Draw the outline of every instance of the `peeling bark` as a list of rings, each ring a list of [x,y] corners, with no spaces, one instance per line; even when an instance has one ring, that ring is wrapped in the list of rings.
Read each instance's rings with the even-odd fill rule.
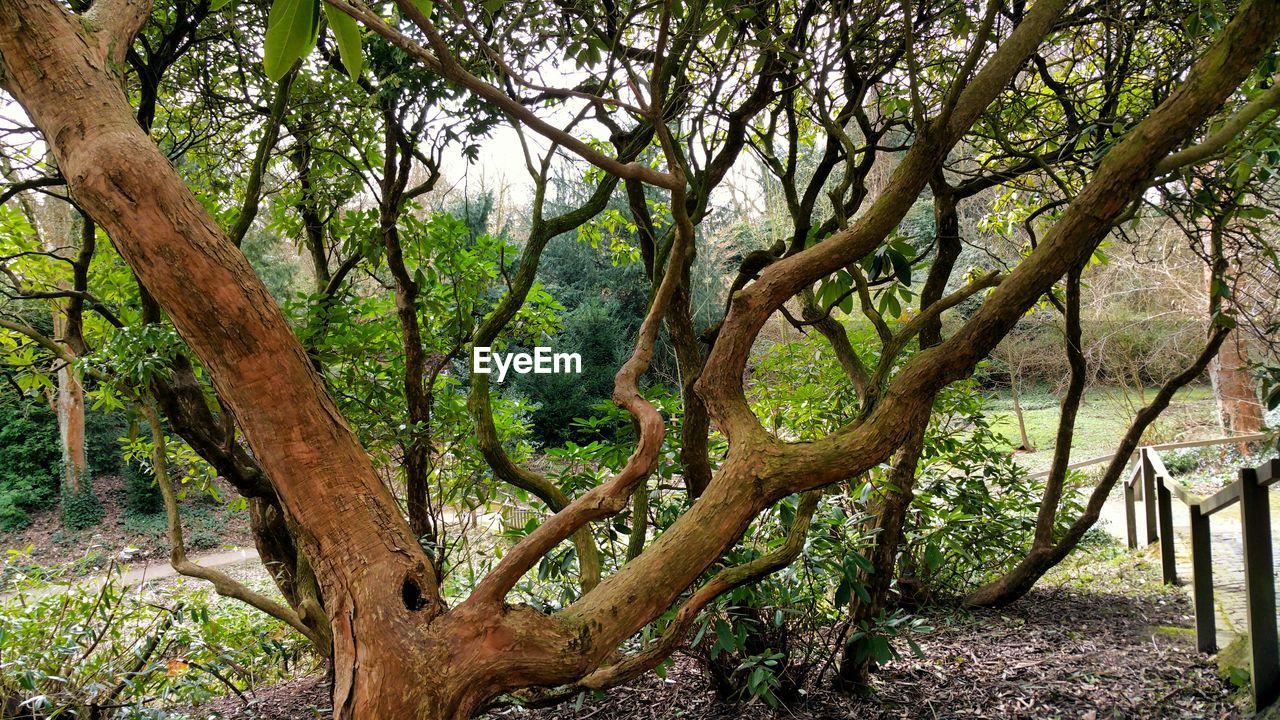
[[[289,529],[313,569],[333,631],[335,718],[467,718],[501,691],[576,682],[610,659],[624,640],[666,611],[739,538],[756,514],[786,495],[822,487],[865,471],[896,452],[929,413],[936,390],[971,371],[1034,301],[1095,247],[1124,208],[1142,191],[1160,161],[1212,114],[1280,33],[1276,0],[1250,1],[1166,101],[1111,151],[1095,175],[1032,255],[997,286],[979,311],[956,334],[916,356],[886,386],[870,414],[818,442],[788,444],[768,435],[751,413],[742,394],[742,372],[751,346],[769,316],[803,288],[858,259],[892,232],[953,147],[1056,23],[1066,0],[1039,0],[948,107],[945,121],[923,133],[897,170],[887,191],[846,231],[776,262],[736,296],[696,389],[731,445],[726,458],[694,505],[640,554],[556,616],[503,602],[508,591],[545,553],[595,520],[617,514],[654,467],[665,424],[637,387],[681,277],[670,262],[632,356],[617,374],[614,398],[640,422],[640,444],[622,473],[572,501],[515,547],[465,602],[446,610],[434,569],[262,283],[133,119],[113,61],[129,35],[107,38],[47,0],[5,0],[0,5],[0,47],[5,83],[45,135],[77,201],[104,229],[211,375],[271,483]],[[670,187],[678,229],[671,257],[682,258],[693,235],[685,209],[685,179],[672,160],[669,174],[615,161],[607,169]],[[124,33],[147,3],[134,0],[98,0],[93,9],[124,5],[112,31]],[[654,123],[669,160],[675,156],[665,125]],[[470,83],[466,72],[437,60],[449,76]],[[410,3],[400,4],[422,25],[422,13]],[[714,596],[726,581],[703,586]]]

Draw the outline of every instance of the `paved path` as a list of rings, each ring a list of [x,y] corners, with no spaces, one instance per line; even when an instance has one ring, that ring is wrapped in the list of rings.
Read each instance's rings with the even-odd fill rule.
[[[1214,597],[1217,613],[1216,625],[1219,647],[1225,647],[1235,635],[1247,633],[1244,586],[1244,571],[1239,508],[1238,503],[1211,516],[1210,527]],[[1173,504],[1174,535],[1177,541],[1175,556],[1179,583],[1189,583],[1191,578],[1189,510],[1174,497]],[[1101,511],[1098,526],[1125,543],[1127,536],[1122,484],[1118,483]],[[1280,578],[1280,487],[1272,486],[1270,500],[1272,523],[1273,561],[1278,569],[1276,575]],[[1135,506],[1140,548],[1145,542],[1145,509],[1140,501]]]
[[[177,575],[167,558],[147,558],[138,562],[122,564],[123,570],[120,574],[119,581],[122,587],[129,587],[143,582],[168,578]],[[218,567],[258,561],[258,552],[251,548],[233,548],[227,550],[191,557],[192,561],[206,567]],[[76,579],[69,583],[48,586],[26,594],[33,597],[40,597],[64,592],[72,587],[92,588],[100,586],[106,580],[107,575],[93,575]],[[0,594],[0,601],[12,597],[15,593]]]

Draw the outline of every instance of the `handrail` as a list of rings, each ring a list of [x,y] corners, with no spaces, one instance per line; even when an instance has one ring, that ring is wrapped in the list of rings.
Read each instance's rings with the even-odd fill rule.
[[[1260,711],[1280,700],[1280,642],[1277,638],[1277,624],[1268,485],[1280,483],[1280,458],[1270,460],[1255,468],[1241,468],[1237,479],[1206,499],[1192,494],[1172,477],[1158,451],[1169,446],[1149,446],[1138,449],[1134,472],[1123,484],[1129,548],[1137,549],[1135,500],[1142,499],[1146,518],[1147,546],[1160,540],[1163,581],[1170,584],[1177,583],[1171,498],[1176,497],[1189,508],[1192,564],[1192,592],[1195,611],[1197,648],[1206,653],[1216,652],[1215,607],[1213,597],[1209,517],[1239,502],[1245,572],[1246,610],[1250,641],[1251,693],[1255,710]],[[1274,435],[1262,434],[1171,445],[1187,447],[1271,439]]]
[[[1203,440],[1183,441],[1145,446],[1158,451],[1202,447],[1232,443],[1244,443],[1264,441],[1274,438],[1276,433],[1255,433],[1255,434],[1228,436]],[[1115,458],[1116,454],[1112,453],[1071,463],[1067,466],[1070,471],[1110,461]],[[1035,479],[1047,477],[1051,470],[1044,470],[1030,474],[1028,478]]]
[[[1216,513],[1238,502],[1240,495],[1240,486],[1234,482],[1198,503],[1201,514],[1208,516]]]

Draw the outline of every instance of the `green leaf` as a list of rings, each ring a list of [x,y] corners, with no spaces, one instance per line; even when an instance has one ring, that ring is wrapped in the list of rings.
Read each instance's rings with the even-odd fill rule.
[[[325,4],[324,10],[339,50],[339,54],[343,64],[352,80],[357,80],[361,74],[363,65],[363,57],[359,25],[352,17],[331,5]]]
[[[926,546],[925,555],[925,563],[929,570],[935,570],[940,567],[943,561],[943,555],[941,550],[935,542],[931,542]]]
[[[414,3],[424,16],[430,18],[434,4],[429,0],[414,0]]]
[[[215,12],[219,10],[233,1],[231,0],[213,0],[210,4],[210,10]]]
[[[909,286],[912,284],[912,274],[911,263],[903,253],[891,250],[886,253],[889,257],[895,275],[898,281],[904,285]]]
[[[263,67],[268,77],[273,80],[278,80],[300,59],[305,56],[314,42],[318,31],[318,0],[274,0],[269,14],[264,43]]]

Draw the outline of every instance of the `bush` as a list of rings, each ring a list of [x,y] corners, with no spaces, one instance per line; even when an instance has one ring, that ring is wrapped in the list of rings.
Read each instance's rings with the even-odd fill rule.
[[[308,642],[282,623],[238,602],[219,602],[206,591],[167,595],[124,591],[114,575],[99,587],[77,586],[66,592],[29,594],[0,604],[0,697],[0,716],[73,717],[160,717],[157,706],[197,704],[226,693],[230,684],[238,693],[315,670],[316,660]],[[29,590],[46,587],[38,580],[27,584]]]
[[[62,495],[62,514],[64,527],[74,530],[82,529],[95,525],[102,519],[104,512],[103,508],[92,487],[92,478],[87,475],[81,479],[79,491],[74,491],[70,488],[64,488]]]
[[[86,453],[89,465],[95,475],[113,474],[122,470],[120,438],[127,433],[127,424],[122,412],[107,413],[88,410],[85,417]]]
[[[508,383],[518,392],[525,394],[537,407],[531,414],[534,439],[548,446],[560,445],[568,441],[583,441],[585,436],[573,428],[576,419],[595,415],[594,406],[603,400],[608,400],[612,393],[616,369],[628,355],[628,337],[624,326],[616,317],[619,306],[616,301],[601,301],[593,299],[568,314],[564,320],[564,330],[547,343],[552,347],[581,354],[582,374],[509,376]]]
[[[50,506],[57,497],[61,454],[55,419],[51,411],[37,403],[8,394],[0,394],[0,531],[10,531],[19,529],[27,524],[27,511],[38,510]]]
[[[151,476],[147,474],[136,460],[129,460],[123,466],[125,511],[127,515],[139,516],[153,515],[164,512],[163,497]]]

